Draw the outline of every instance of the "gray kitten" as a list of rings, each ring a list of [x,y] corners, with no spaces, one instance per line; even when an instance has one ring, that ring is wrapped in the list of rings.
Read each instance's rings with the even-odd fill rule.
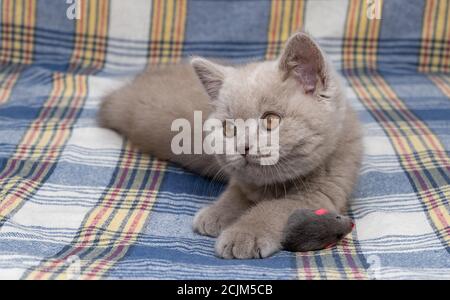
[[[215,203],[199,211],[194,218],[193,227],[200,234],[217,237],[215,249],[218,256],[225,258],[264,258],[281,249],[289,216],[298,209],[325,209],[338,213],[345,212],[353,188],[356,182],[362,155],[362,140],[360,124],[355,113],[346,100],[339,77],[319,47],[309,35],[299,32],[290,37],[283,52],[277,60],[253,63],[237,67],[220,65],[202,58],[192,58],[191,65],[183,64],[153,68],[137,77],[132,83],[105,97],[99,112],[99,121],[102,126],[114,129],[123,134],[144,151],[163,159],[173,161],[203,175],[213,176],[219,172],[225,173],[228,179],[228,186]],[[172,137],[177,133],[170,130],[172,121],[177,118],[183,118],[193,121],[193,110],[201,110],[203,114],[220,120],[262,118],[268,115],[278,120],[279,132],[279,161],[274,165],[261,165],[259,156],[243,154],[225,155],[174,155],[170,148]],[[255,145],[245,144],[247,150]]]

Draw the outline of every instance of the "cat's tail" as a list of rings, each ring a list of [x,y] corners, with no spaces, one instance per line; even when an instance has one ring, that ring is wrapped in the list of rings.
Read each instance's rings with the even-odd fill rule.
[[[214,156],[203,154],[175,154],[171,146],[172,139],[178,132],[171,130],[172,121],[179,119],[188,119],[193,130],[194,111],[201,111],[204,119],[208,116],[210,110],[208,97],[202,87],[190,65],[172,65],[153,69],[140,75],[129,84],[105,96],[100,106],[97,119],[100,126],[112,129],[122,134],[142,151],[150,154],[160,159],[174,162],[180,164],[188,169],[205,176],[213,176],[220,170]]]

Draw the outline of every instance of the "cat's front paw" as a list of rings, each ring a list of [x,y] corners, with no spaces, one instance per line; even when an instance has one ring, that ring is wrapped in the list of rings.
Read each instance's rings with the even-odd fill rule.
[[[263,258],[267,257],[281,249],[280,239],[272,233],[261,228],[257,228],[235,224],[222,232],[218,238],[215,246],[216,254],[220,257],[228,259],[236,258],[240,259]]]
[[[193,221],[193,227],[194,231],[200,234],[213,237],[217,237],[231,222],[230,218],[227,219],[226,212],[221,212],[220,209],[213,205],[201,209],[196,214]]]

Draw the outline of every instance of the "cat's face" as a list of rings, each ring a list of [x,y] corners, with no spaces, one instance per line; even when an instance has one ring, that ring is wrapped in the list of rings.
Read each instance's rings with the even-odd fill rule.
[[[214,111],[209,117],[222,121],[225,128],[219,133],[224,135],[224,143],[233,140],[239,153],[215,154],[224,172],[243,181],[259,185],[281,182],[306,174],[317,167],[334,148],[341,126],[344,104],[341,88],[335,74],[331,72],[319,49],[310,47],[318,47],[307,35],[300,33],[290,39],[284,52],[278,60],[251,64],[239,68],[219,66],[203,59],[196,58],[191,62],[212,99]],[[255,120],[247,130],[231,120]],[[262,139],[270,135],[272,143],[257,143]]]

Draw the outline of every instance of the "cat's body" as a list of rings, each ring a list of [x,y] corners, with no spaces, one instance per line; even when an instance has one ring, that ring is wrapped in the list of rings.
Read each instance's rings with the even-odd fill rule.
[[[341,213],[346,210],[353,187],[357,179],[362,153],[360,125],[356,115],[347,102],[338,77],[313,40],[305,33],[298,33],[288,41],[285,51],[278,60],[257,63],[236,67],[226,67],[198,58],[192,59],[192,66],[185,64],[156,68],[141,75],[129,85],[107,96],[101,107],[99,118],[101,125],[119,131],[144,151],[163,159],[176,162],[203,175],[213,176],[221,170],[229,180],[228,186],[216,202],[198,212],[194,219],[194,229],[203,235],[217,236],[216,253],[223,258],[251,258],[266,257],[281,249],[284,228],[290,215],[298,208],[318,209],[323,208]],[[237,119],[262,118],[269,111],[279,116],[280,157],[276,165],[262,166],[260,156],[237,154],[233,155],[173,154],[170,147],[172,138],[176,133],[170,130],[172,121],[177,118],[184,118],[192,121],[194,110],[202,111],[203,115],[222,120],[229,118]],[[241,146],[247,148],[253,147],[246,139]]]
[[[176,162],[203,175],[213,175],[218,171],[217,163],[211,155],[174,155],[171,150],[171,141],[176,132],[171,131],[172,120],[179,118],[187,118],[192,124],[194,111],[202,111],[205,118],[210,114],[212,109],[208,96],[190,64],[178,64],[151,68],[134,79],[132,83],[108,95],[102,105],[99,116],[100,125],[117,130],[128,138],[140,149],[161,159]]]

